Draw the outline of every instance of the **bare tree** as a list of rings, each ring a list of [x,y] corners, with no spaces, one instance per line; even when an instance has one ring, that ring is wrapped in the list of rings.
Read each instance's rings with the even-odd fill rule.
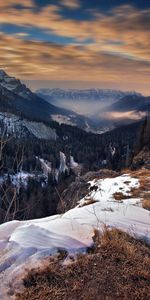
[[[12,177],[11,179],[7,173],[8,177],[4,178],[4,174],[1,175],[0,190],[0,205],[1,217],[1,221],[5,222],[7,221],[14,220],[16,216],[16,215],[20,210],[20,205],[18,199],[18,195],[19,191],[18,187],[13,184],[12,181]],[[9,137],[7,130],[7,126],[1,126],[0,139],[0,168],[1,174],[4,167],[4,159],[5,151],[6,147],[10,141],[14,139],[14,137],[12,133]],[[22,170],[24,157],[24,148],[22,147],[21,149],[17,146],[15,154],[13,161],[12,166],[10,169],[10,173],[15,173],[15,168],[17,173]]]

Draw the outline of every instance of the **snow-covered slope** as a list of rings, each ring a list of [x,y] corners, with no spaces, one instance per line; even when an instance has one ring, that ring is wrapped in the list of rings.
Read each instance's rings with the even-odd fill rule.
[[[6,134],[7,136],[11,135],[15,137],[19,137],[28,136],[28,134],[30,134],[39,139],[49,139],[56,140],[57,137],[55,129],[52,129],[41,122],[36,122],[30,121],[26,119],[23,119],[13,114],[8,113],[0,112],[0,130],[1,134]]]
[[[15,221],[4,224],[0,226],[0,251],[1,255],[0,262],[0,287],[1,299],[11,299],[11,295],[7,296],[7,291],[17,290],[21,277],[24,273],[25,269],[34,267],[45,257],[50,254],[56,253],[57,250],[61,248],[66,249],[70,252],[81,251],[92,245],[93,241],[94,229],[102,230],[105,223],[109,227],[115,227],[125,231],[138,238],[145,238],[150,243],[150,217],[149,212],[141,207],[140,203],[140,199],[135,199],[131,198],[131,190],[139,188],[139,180],[126,174],[118,177],[96,180],[91,181],[89,191],[85,198],[81,200],[78,206],[63,215],[58,215],[42,219],[26,221]],[[121,192],[124,197],[123,201],[116,201],[114,194]],[[87,205],[92,200],[91,204]]]

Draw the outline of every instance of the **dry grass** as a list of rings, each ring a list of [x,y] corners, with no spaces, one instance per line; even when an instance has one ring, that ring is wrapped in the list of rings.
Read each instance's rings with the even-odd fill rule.
[[[121,201],[129,198],[129,196],[125,195],[124,194],[120,192],[117,192],[113,194],[113,196],[116,201],[120,201],[121,203]]]
[[[137,178],[139,181],[140,185],[138,188],[134,188],[130,191],[130,195],[126,196],[121,192],[123,191],[118,192],[113,195],[115,200],[120,202],[123,200],[131,198],[140,198],[142,203],[143,208],[150,210],[150,170],[146,169],[143,168],[136,171],[129,172],[129,170],[124,171],[122,174],[126,173],[129,174],[130,172],[131,177]],[[127,182],[123,182],[127,185],[129,185],[130,181],[125,181]]]
[[[84,255],[79,255],[77,260],[68,265],[62,265],[66,254],[49,260],[48,265],[44,270],[31,271],[25,279],[24,282],[25,288],[22,294],[16,296],[16,300],[77,300],[88,300],[115,299],[146,300],[150,299],[150,248],[141,242],[137,241],[126,234],[117,230],[105,231],[101,237],[96,230],[94,240],[94,247],[88,251],[88,253]]]
[[[135,189],[134,188],[131,192],[131,197],[137,198],[141,198],[142,202],[143,209],[144,208],[150,210],[150,170],[142,169],[139,170],[134,172],[133,171],[131,175],[134,177],[139,179],[140,184],[139,188]]]
[[[148,199],[143,201],[142,204],[143,208],[149,210],[150,212],[150,198]]]
[[[135,171],[129,172],[129,170],[124,170],[122,173],[122,174],[127,173],[129,174],[130,172],[131,177],[137,178],[139,180],[140,186],[137,188],[133,188],[130,193],[130,197],[125,197],[128,198],[140,198],[142,203],[143,208],[149,210],[150,210],[150,170],[148,169],[141,168],[141,169]],[[117,195],[115,199],[119,201],[123,200],[123,197],[121,200],[121,196]],[[124,182],[127,184],[128,184],[128,182]],[[119,199],[116,199],[117,198]]]
[[[79,207],[87,206],[93,204],[97,202],[98,201],[92,198],[86,198],[85,196],[85,200],[83,204],[81,204],[83,205],[79,204]]]

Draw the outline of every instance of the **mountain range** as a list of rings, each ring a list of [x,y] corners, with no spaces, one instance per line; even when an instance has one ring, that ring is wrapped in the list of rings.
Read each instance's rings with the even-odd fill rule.
[[[114,128],[123,124],[127,124],[144,117],[150,109],[150,97],[144,97],[142,94],[134,92],[125,92],[117,90],[101,89],[74,90],[72,89],[62,90],[64,89],[41,89],[36,91],[36,94],[50,103],[58,107],[61,107],[66,109],[70,109],[85,116],[97,125],[97,132],[100,130],[106,131],[110,129]]]

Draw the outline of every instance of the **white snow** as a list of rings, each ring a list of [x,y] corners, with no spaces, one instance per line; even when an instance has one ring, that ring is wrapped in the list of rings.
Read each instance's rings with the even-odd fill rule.
[[[1,299],[7,299],[5,292],[8,288],[10,282],[14,285],[14,289],[18,289],[15,286],[19,275],[19,280],[21,280],[21,274],[27,267],[31,268],[36,266],[43,257],[50,254],[56,253],[58,248],[66,248],[69,252],[80,251],[92,245],[93,240],[92,239],[95,227],[102,230],[105,223],[108,227],[115,227],[125,231],[134,236],[141,238],[146,238],[150,244],[150,215],[148,211],[139,206],[140,199],[131,198],[131,192],[132,188],[136,188],[140,185],[138,179],[130,177],[128,174],[114,178],[109,178],[102,180],[94,180],[90,182],[90,187],[96,190],[89,191],[85,198],[81,200],[78,206],[62,215],[58,215],[37,220],[21,221],[22,222],[15,221],[4,224],[0,226],[0,250],[3,254],[0,259],[0,283]],[[113,195],[117,192],[121,192],[127,199],[120,202],[116,201]],[[96,201],[94,204],[83,206],[91,198]]]
[[[73,170],[73,168],[77,168],[79,165],[77,162],[76,163],[73,156],[70,156],[70,166]]]
[[[63,124],[74,126],[76,125],[71,119],[69,116],[66,116],[58,114],[52,114],[51,116],[52,120],[58,122],[60,125]]]
[[[66,162],[66,157],[64,153],[60,151],[60,161],[59,172],[61,173],[65,173],[66,170],[68,173],[68,168]]]
[[[114,201],[114,194],[119,192],[120,193],[121,193],[128,198],[130,196],[130,192],[133,188],[137,188],[139,187],[139,183],[138,179],[134,178],[132,178],[129,176],[125,174],[125,175],[115,178],[109,178],[98,180],[94,180],[89,182],[91,187],[96,187],[97,190],[94,190],[88,194],[85,198],[80,201],[80,205],[84,204],[84,201],[88,199],[88,198],[92,198],[93,200],[102,202],[106,203]]]
[[[47,161],[46,162],[43,158],[35,157],[40,161],[41,165],[41,166],[45,176],[48,176],[52,171],[52,167],[51,164],[52,166],[51,162]]]
[[[30,178],[34,178],[35,176],[36,175],[27,172],[21,171],[17,173],[12,175],[13,174],[9,174],[9,179],[12,184],[18,189],[20,188],[20,185],[24,185],[22,186],[27,187],[28,181]],[[8,174],[4,174],[3,176],[0,176],[0,185],[4,183],[4,182],[8,180]]]
[[[33,179],[41,183],[42,187],[43,186],[47,185],[47,178],[44,174],[38,173],[40,174],[34,173],[29,173],[22,170],[14,174],[8,174],[6,173],[2,176],[0,176],[0,185],[8,181],[9,178],[11,184],[15,187],[18,194],[21,186],[25,188],[27,188],[29,180],[29,179]]]

